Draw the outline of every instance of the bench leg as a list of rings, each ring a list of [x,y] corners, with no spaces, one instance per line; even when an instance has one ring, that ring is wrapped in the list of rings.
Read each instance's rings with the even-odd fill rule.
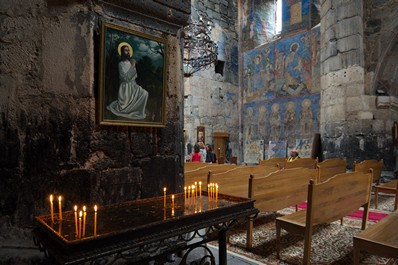
[[[250,249],[252,248],[253,234],[253,222],[254,222],[253,218],[249,217],[248,225],[247,230],[246,249]]]
[[[310,264],[311,251],[312,235],[312,227],[307,227],[305,232],[304,249],[304,253],[303,264],[306,265]]]
[[[379,188],[375,187],[375,209],[378,209],[378,189]]]
[[[358,245],[358,241],[354,238],[353,243],[353,259],[354,265],[359,265],[360,263],[360,250]]]
[[[280,259],[280,239],[281,229],[280,224],[277,219],[276,222],[276,255],[277,259]]]

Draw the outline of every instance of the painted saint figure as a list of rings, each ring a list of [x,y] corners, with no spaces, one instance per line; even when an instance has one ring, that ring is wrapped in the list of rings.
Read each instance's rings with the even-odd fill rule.
[[[116,115],[127,118],[134,119],[143,119],[146,117],[145,110],[148,98],[148,92],[136,83],[137,73],[134,59],[132,59],[133,51],[132,47],[126,42],[121,42],[118,47],[118,52],[121,57],[121,60],[118,67],[119,71],[119,84],[118,99],[109,104],[110,105],[106,108]]]

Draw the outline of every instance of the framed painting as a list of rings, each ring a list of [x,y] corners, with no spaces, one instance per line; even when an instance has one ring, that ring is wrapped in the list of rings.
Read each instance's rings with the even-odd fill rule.
[[[102,21],[101,26],[101,33],[99,81],[99,125],[106,125],[138,126],[161,127],[165,127],[165,82],[166,50],[167,46],[165,40],[160,38],[141,33],[121,26]]]
[[[205,142],[205,127],[201,126],[198,126],[197,129],[197,143],[199,143],[204,144]]]

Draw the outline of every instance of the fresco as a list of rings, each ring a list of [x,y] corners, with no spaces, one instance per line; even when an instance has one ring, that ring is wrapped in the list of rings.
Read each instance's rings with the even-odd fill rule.
[[[265,46],[260,49],[256,49],[245,54],[244,59],[244,64],[245,68],[244,73],[244,80],[245,84],[244,99],[247,102],[257,99],[274,99],[276,94],[275,88],[274,75],[274,45],[270,44]]]
[[[246,51],[265,43],[269,42],[274,35],[275,27],[275,13],[273,1],[249,0],[241,0],[242,20],[242,25],[243,49]]]
[[[283,14],[282,17],[282,35],[288,35],[310,29],[311,18],[311,14],[310,9],[311,5],[310,0],[283,0],[282,5]]]
[[[269,141],[268,152],[268,159],[273,158],[287,157],[287,141]]]
[[[262,160],[264,156],[264,141],[262,140],[256,140],[258,141],[245,142],[244,151],[244,162],[248,164],[258,164],[260,159],[261,160]]]
[[[287,140],[289,146],[294,147],[297,139],[311,139],[314,133],[319,132],[319,104],[320,94],[312,94],[310,95],[278,99],[273,101],[259,101],[247,103],[244,106],[244,138],[246,142],[250,142],[258,140],[275,141]]]
[[[303,158],[311,158],[312,144],[312,143],[311,139],[296,139],[296,143],[295,148],[298,152],[300,157]]]

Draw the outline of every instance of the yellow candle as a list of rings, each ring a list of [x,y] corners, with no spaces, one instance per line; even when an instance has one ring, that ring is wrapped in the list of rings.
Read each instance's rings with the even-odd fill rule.
[[[215,184],[216,188],[216,202],[218,202],[218,187],[219,189],[218,183]]]
[[[187,188],[188,187],[184,186],[184,201],[186,198]]]
[[[172,208],[174,208],[174,199],[175,197],[173,193],[172,198]]]
[[[200,199],[202,196],[202,183],[203,182],[199,181],[199,189]]]
[[[83,229],[82,236],[85,237],[86,220],[86,206],[83,206]]]
[[[62,197],[60,196],[58,197],[59,205],[59,219],[62,220]]]
[[[77,211],[77,205],[75,205],[74,208],[75,225],[76,235],[77,238],[78,236],[78,226]]]
[[[196,197],[198,190],[198,186],[196,185],[198,185],[196,181],[194,182],[195,188],[195,197]]]
[[[78,238],[81,238],[82,226],[82,215],[83,215],[82,211],[79,211],[79,229]]]
[[[50,198],[50,210],[51,218],[51,222],[54,223],[54,216],[53,201],[53,196],[51,193]]]
[[[96,236],[97,232],[97,205],[94,205],[94,213],[95,211],[94,216],[94,236]]]
[[[166,188],[165,186],[163,190],[164,192],[164,207],[166,207]]]

